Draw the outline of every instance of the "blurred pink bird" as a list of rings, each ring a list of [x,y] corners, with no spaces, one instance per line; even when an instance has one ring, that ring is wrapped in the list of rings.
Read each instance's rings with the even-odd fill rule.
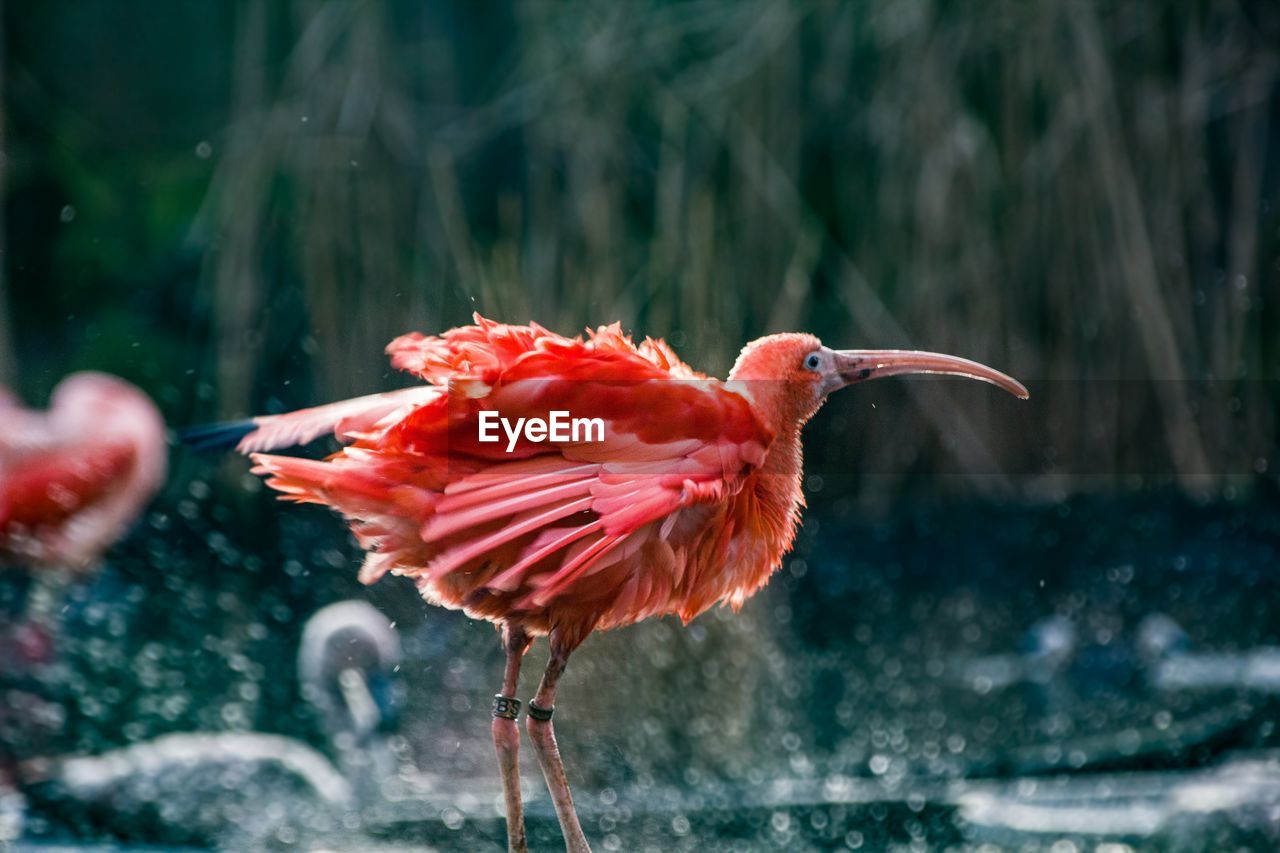
[[[9,565],[36,570],[21,617],[9,625],[0,624],[0,672],[20,672],[49,663],[54,654],[54,634],[65,586],[92,567],[102,553],[124,535],[163,481],[168,460],[164,422],[152,401],[136,387],[107,374],[84,372],[66,377],[55,389],[48,412],[25,409],[13,394],[0,387],[0,567]],[[31,709],[45,703],[35,695],[10,691],[11,702],[0,708],[0,726],[19,734],[26,748],[37,748],[46,732]],[[0,753],[0,794],[12,786],[11,757]]]
[[[167,447],[164,422],[154,403],[135,386],[105,373],[83,372],[66,377],[54,390],[49,410],[42,412],[24,408],[12,395],[0,388],[0,562],[32,568],[82,571],[90,567],[102,553],[124,535],[158,489],[166,473]]]

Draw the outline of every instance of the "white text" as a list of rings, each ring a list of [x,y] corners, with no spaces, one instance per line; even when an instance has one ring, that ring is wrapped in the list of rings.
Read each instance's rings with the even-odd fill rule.
[[[513,452],[522,435],[528,442],[539,443],[548,441],[559,443],[599,442],[604,440],[605,426],[602,418],[572,418],[567,411],[554,410],[549,412],[548,419],[536,418],[517,418],[514,423],[494,411],[479,411],[478,440],[482,443],[498,443],[504,433],[507,439],[506,453]]]

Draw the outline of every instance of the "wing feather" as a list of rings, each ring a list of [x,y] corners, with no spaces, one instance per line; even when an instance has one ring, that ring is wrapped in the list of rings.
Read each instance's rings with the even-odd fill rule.
[[[440,398],[443,390],[433,386],[419,386],[395,391],[375,394],[279,415],[260,416],[253,419],[256,428],[238,441],[237,450],[246,454],[306,444],[325,435],[333,434],[342,441],[376,438],[380,431],[397,422],[414,409]]]
[[[466,541],[464,545],[456,546],[432,560],[428,574],[434,579],[459,569],[466,564],[483,556],[496,548],[524,535],[538,531],[556,521],[589,509],[591,501],[589,497],[559,501],[551,505],[549,509],[526,512],[512,518],[511,522],[496,531]]]
[[[568,482],[522,492],[503,498],[449,511],[442,504],[437,504],[435,513],[423,528],[422,537],[427,543],[440,541],[462,530],[479,527],[489,522],[509,517],[531,509],[568,499],[575,499],[590,495],[592,480],[588,477],[579,477]]]
[[[242,445],[249,448],[282,446],[332,431],[351,444],[322,462],[255,454],[256,469],[289,498],[329,504],[346,515],[370,553],[360,578],[369,582],[387,571],[416,578],[426,598],[489,618],[555,607],[579,595],[649,610],[662,605],[683,576],[684,565],[663,540],[674,533],[680,510],[733,494],[762,461],[772,438],[745,398],[726,385],[691,371],[660,341],[633,345],[616,324],[570,340],[535,326],[504,326],[477,317],[476,324],[431,337],[410,333],[387,347],[394,366],[419,374],[430,385],[265,419]],[[605,422],[604,440],[597,442],[520,441],[511,455],[500,445],[478,443],[478,412],[495,410],[508,419],[542,417],[558,409]],[[662,576],[636,577],[635,572],[651,549]]]

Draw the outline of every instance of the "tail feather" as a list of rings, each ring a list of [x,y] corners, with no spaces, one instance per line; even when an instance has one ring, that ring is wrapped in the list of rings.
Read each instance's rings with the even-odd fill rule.
[[[277,415],[266,415],[244,420],[189,427],[179,432],[181,442],[202,451],[235,449],[246,454],[303,445],[327,435],[335,437],[344,443],[368,436],[388,427],[420,406],[443,399],[444,389],[436,386],[415,386],[401,390],[374,394]]]
[[[301,503],[314,503],[333,505],[325,490],[333,476],[333,466],[321,460],[253,453],[251,457],[254,464],[252,473],[266,477],[268,486],[282,493],[280,498]]]
[[[198,425],[178,430],[179,441],[198,452],[210,452],[230,450],[236,446],[243,438],[256,430],[259,426],[251,419],[238,420]]]

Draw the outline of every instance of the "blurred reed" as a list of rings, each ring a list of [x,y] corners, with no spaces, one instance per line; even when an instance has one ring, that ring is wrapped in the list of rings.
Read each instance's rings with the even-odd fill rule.
[[[11,384],[16,376],[16,369],[10,315],[7,292],[7,278],[5,274],[4,265],[0,263],[0,384]],[[5,176],[7,165],[7,158],[5,154],[5,121],[4,110],[0,110],[0,198],[4,198]],[[0,92],[4,92],[5,49],[4,26],[4,4],[0,1]],[[4,205],[0,205],[0,258],[4,258],[5,242]]]
[[[473,309],[509,322],[531,319],[565,332],[617,319],[634,332],[667,337],[695,366],[722,374],[742,342],[772,330],[810,329],[837,346],[915,346],[959,353],[1009,369],[1033,387],[1033,403],[1052,411],[1055,436],[1011,434],[992,441],[1004,400],[929,392],[929,407],[885,413],[857,451],[868,470],[890,470],[903,452],[925,462],[947,456],[971,474],[963,487],[1004,493],[1009,483],[991,472],[1023,469],[1050,442],[1086,444],[1095,458],[1165,460],[1183,489],[1205,494],[1267,467],[1257,454],[1276,443],[1276,384],[1277,339],[1276,268],[1280,239],[1267,202],[1276,192],[1277,6],[1201,0],[1182,4],[895,0],[860,3],[704,0],[473,5],[300,0],[285,7],[249,0],[236,7],[231,115],[195,238],[206,250],[202,288],[217,316],[213,366],[222,415],[244,414],[281,391],[273,351],[305,351],[312,402],[385,386],[384,342],[405,329],[437,330],[466,320]],[[1113,379],[1145,383],[1150,399],[1119,398]],[[1089,487],[1122,485],[1120,474],[1088,480]],[[894,493],[882,477],[867,492]],[[1046,476],[1046,495],[1063,486]]]

